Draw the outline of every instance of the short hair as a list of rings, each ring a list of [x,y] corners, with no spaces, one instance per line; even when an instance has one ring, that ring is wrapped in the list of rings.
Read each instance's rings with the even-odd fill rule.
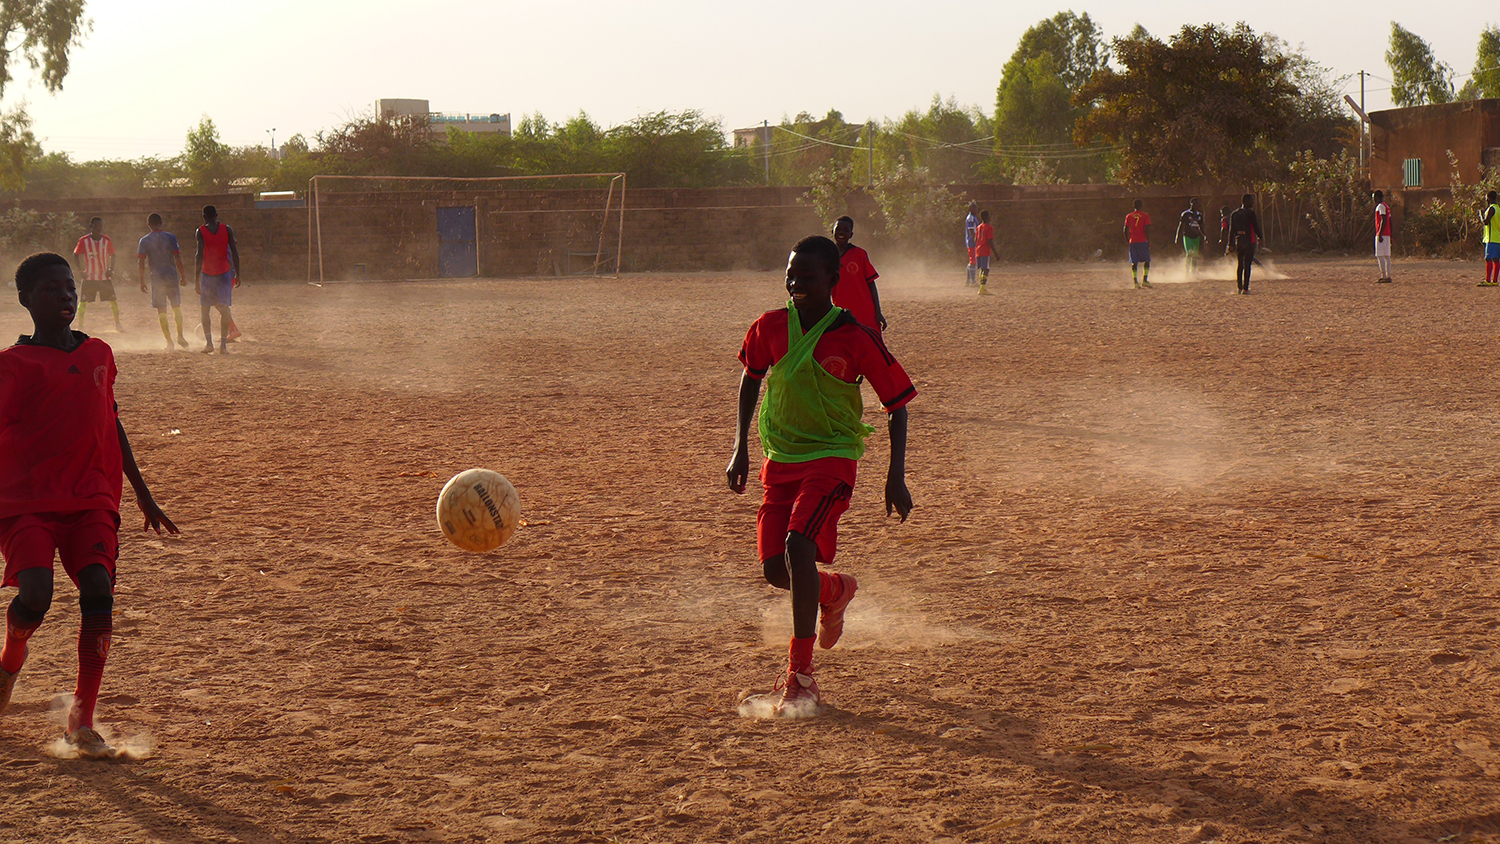
[[[978,205],[977,201],[972,200],[968,203],[967,208],[972,211],[978,209]]]
[[[1500,199],[1500,194],[1492,190],[1487,193],[1487,199],[1493,203]]]
[[[854,221],[852,217],[845,215],[846,216],[841,216],[834,221],[833,228],[836,229],[839,225],[839,224],[847,222],[852,230],[854,226]]]
[[[819,235],[802,238],[792,249],[793,254],[804,255],[817,259],[821,259],[830,273],[836,273],[840,267],[841,257],[838,246],[829,238]]]
[[[159,213],[152,212],[148,217],[147,220],[149,226],[161,225],[163,223],[163,219]]]
[[[1376,190],[1374,193],[1374,199],[1378,201],[1383,201],[1384,197],[1384,194],[1382,190]]]
[[[1142,206],[1142,200],[1136,199],[1133,203],[1133,207],[1136,209],[1140,209]]]
[[[217,218],[217,209],[212,205],[206,205],[203,209],[202,213],[205,218]]]
[[[1242,207],[1251,207],[1253,203],[1253,195],[1247,193],[1242,196]]]
[[[980,211],[980,217],[981,221],[985,222],[989,222],[990,216],[988,210]]]
[[[1226,204],[1222,206],[1220,210],[1221,214],[1226,214],[1231,211],[1231,205]]]
[[[15,283],[19,293],[28,293],[34,288],[46,268],[57,265],[72,267],[67,258],[57,253],[45,252],[34,254],[24,259],[18,266],[15,273]]]
[[[101,216],[92,216],[89,221],[91,227],[95,222],[102,224],[103,221]]]

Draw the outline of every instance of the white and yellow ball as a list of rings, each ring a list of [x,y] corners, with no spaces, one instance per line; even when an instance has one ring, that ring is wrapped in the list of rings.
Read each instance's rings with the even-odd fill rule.
[[[436,514],[439,528],[454,545],[466,551],[483,552],[498,548],[510,539],[520,520],[520,507],[518,495],[514,487],[505,477],[489,469],[475,468],[456,475],[444,486],[437,503]]]

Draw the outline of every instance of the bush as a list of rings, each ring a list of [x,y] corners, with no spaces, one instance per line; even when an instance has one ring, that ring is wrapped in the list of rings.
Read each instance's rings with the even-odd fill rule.
[[[889,174],[879,177],[875,182],[872,193],[884,219],[883,238],[893,245],[908,250],[916,255],[956,254],[961,250],[960,242],[952,234],[956,222],[964,218],[965,197],[952,192],[947,184],[936,181],[927,168],[908,166],[903,158]]]

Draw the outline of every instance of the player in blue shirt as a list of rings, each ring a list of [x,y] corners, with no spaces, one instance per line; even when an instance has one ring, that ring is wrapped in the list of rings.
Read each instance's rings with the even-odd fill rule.
[[[142,293],[148,290],[148,263],[152,306],[158,310],[160,326],[167,343],[168,350],[173,350],[173,340],[170,330],[167,312],[169,303],[175,316],[177,331],[176,343],[183,349],[189,348],[183,332],[183,316],[181,306],[181,284],[186,275],[177,238],[163,229],[163,219],[158,213],[151,213],[147,221],[151,231],[139,240],[138,247],[138,272]]]
[[[980,223],[978,206],[976,202],[971,201],[968,205],[965,227],[965,238],[968,260],[966,280],[966,286],[973,286],[976,282],[976,251],[977,247],[976,230]]]

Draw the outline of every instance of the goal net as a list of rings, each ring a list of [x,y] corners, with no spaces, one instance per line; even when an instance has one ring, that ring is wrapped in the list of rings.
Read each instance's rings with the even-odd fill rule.
[[[625,172],[476,178],[317,175],[308,180],[308,281],[392,280],[540,275],[619,274],[623,244],[626,176]]]

